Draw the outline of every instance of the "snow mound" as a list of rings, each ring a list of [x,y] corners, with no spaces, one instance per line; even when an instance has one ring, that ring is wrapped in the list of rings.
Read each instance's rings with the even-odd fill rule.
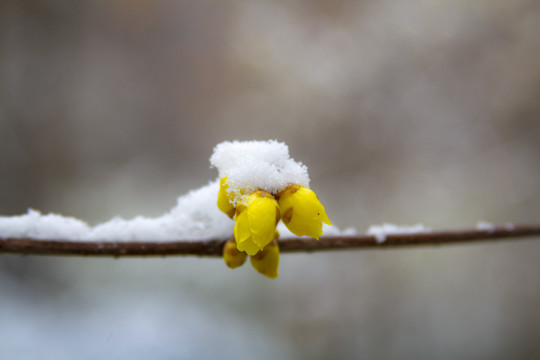
[[[0,238],[25,238],[59,240],[88,241],[160,241],[221,239],[232,236],[234,222],[219,211],[216,205],[216,199],[220,183],[216,180],[207,185],[178,198],[177,205],[172,209],[160,217],[152,218],[140,216],[127,220],[117,217],[93,227],[80,220],[55,214],[48,214],[44,215],[35,210],[30,210],[24,215],[8,217],[0,216]]]

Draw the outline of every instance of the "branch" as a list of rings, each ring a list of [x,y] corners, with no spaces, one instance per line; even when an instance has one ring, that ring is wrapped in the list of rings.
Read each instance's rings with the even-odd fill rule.
[[[8,253],[24,255],[68,255],[91,256],[155,256],[192,255],[210,257],[216,257],[221,256],[224,243],[227,239],[219,239],[203,241],[184,241],[112,242],[41,240],[25,238],[0,238],[0,253]],[[292,238],[279,240],[280,253],[299,252],[311,252],[333,250],[402,247],[407,248],[412,246],[427,245],[438,245],[452,243],[469,243],[473,242],[536,236],[540,239],[540,225],[497,226],[487,230],[476,229],[447,231],[438,231],[408,234],[388,234],[384,242],[378,243],[376,237],[367,235],[343,236],[329,236],[323,237],[318,241],[311,238]]]

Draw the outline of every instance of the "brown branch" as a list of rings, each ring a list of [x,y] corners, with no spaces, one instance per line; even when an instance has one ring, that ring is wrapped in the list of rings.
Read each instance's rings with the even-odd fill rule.
[[[65,241],[53,240],[40,240],[25,238],[0,238],[0,253],[7,253],[25,255],[69,255],[92,256],[159,256],[186,255],[207,256],[211,257],[221,256],[225,239],[221,239],[202,241],[168,241],[126,242]],[[452,243],[467,243],[471,242],[537,236],[540,240],[540,225],[498,226],[490,230],[468,229],[470,230],[438,231],[409,234],[399,234],[387,235],[384,242],[378,243],[376,237],[367,235],[341,236],[329,236],[323,237],[318,241],[311,238],[296,238],[280,239],[279,244],[281,253],[296,252],[308,252],[362,248],[371,248],[408,247],[422,245],[438,245]]]

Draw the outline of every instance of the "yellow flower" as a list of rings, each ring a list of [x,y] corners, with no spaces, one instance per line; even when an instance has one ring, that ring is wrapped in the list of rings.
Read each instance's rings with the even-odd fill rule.
[[[282,216],[282,220],[289,230],[297,236],[310,236],[317,239],[323,234],[322,227],[322,222],[331,225],[330,221],[323,206],[320,202],[316,194],[311,190],[305,187],[297,185],[291,185],[281,192],[276,196]]]
[[[274,237],[276,226],[280,219],[280,213],[277,202],[271,194],[265,191],[257,190],[250,195],[243,201],[238,204],[236,211],[236,220],[234,230],[234,235],[237,245],[238,250],[243,251],[250,255],[254,255],[265,247]]]
[[[278,277],[279,253],[279,248],[277,240],[278,233],[276,231],[276,238],[272,241],[262,250],[257,253],[257,254],[250,257],[250,261],[253,267],[260,273],[269,278],[274,279]]]
[[[228,189],[227,177],[223,177],[220,181],[220,188],[218,194],[217,205],[220,210],[232,219],[235,213],[235,208],[231,200],[232,194],[227,191]]]
[[[225,243],[223,251],[223,257],[226,264],[229,268],[234,269],[243,265],[246,261],[247,257],[246,253],[238,250],[234,238],[231,238]]]

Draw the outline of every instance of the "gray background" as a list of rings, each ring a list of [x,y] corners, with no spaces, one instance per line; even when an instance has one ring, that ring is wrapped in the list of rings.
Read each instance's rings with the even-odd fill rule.
[[[292,157],[308,165],[313,186],[335,225],[365,231],[369,225],[387,222],[410,224],[421,222],[436,229],[472,227],[477,221],[531,223],[540,221],[540,6],[536,0],[296,1],[119,1],[8,0],[0,2],[0,215],[23,214],[28,207],[80,217],[93,225],[115,216],[160,215],[175,205],[178,196],[217,177],[207,161],[215,144],[225,140],[277,139],[288,143]],[[4,359],[179,359],[293,359],[364,358],[375,359],[521,359],[540,357],[540,244],[533,240],[398,250],[353,251],[282,256],[278,281],[265,280],[248,265],[231,272],[220,259],[177,258],[155,259],[112,259],[0,256],[0,357]]]

